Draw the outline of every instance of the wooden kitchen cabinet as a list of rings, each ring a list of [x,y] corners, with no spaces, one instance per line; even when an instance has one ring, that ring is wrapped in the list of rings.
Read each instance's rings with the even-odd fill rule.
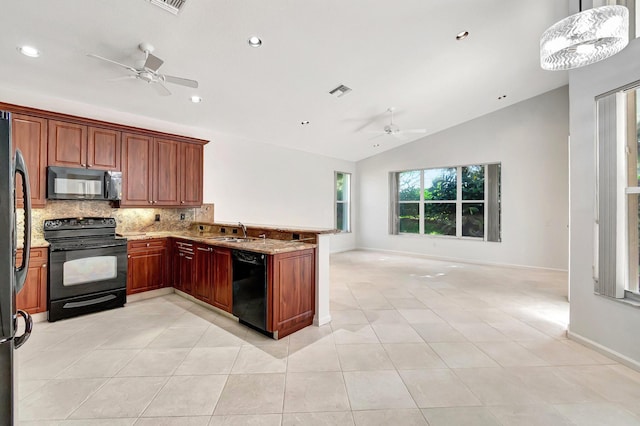
[[[168,286],[169,270],[167,239],[150,239],[148,240],[129,241],[128,247],[127,294],[133,294],[156,289]]]
[[[192,243],[180,240],[175,240],[173,248],[173,255],[174,259],[173,270],[173,283],[174,287],[188,294],[193,295],[194,290],[195,272],[195,263],[194,244]]]
[[[152,204],[152,170],[153,148],[153,138],[149,136],[127,133],[122,134],[122,159],[123,183],[121,205],[123,207],[129,206],[148,207]]]
[[[98,170],[121,171],[121,132],[114,130],[104,128],[88,127],[87,156],[87,167]]]
[[[180,143],[172,140],[155,138],[154,143],[154,151],[152,181],[152,199],[154,205],[163,206],[176,206],[180,205],[180,172],[179,168],[180,164]]]
[[[123,136],[122,153],[123,183],[122,207],[173,207],[202,205],[202,145],[181,142],[169,139],[155,138],[149,136],[126,133]]]
[[[278,332],[278,338],[281,338],[307,326],[312,324],[315,308],[315,249],[308,249],[299,251],[270,255],[268,261],[268,305],[267,322],[269,331]]]
[[[213,254],[212,258],[213,264],[212,278],[213,284],[213,292],[211,305],[230,313],[232,312],[232,269],[233,271],[231,250],[226,248],[218,247],[213,247]]]
[[[32,248],[30,252],[30,261],[25,284],[21,291],[16,296],[16,304],[17,308],[32,314],[47,312],[47,268],[48,248]],[[20,248],[17,253],[16,265],[21,265],[23,252]]]
[[[41,208],[45,206],[46,202],[46,177],[47,155],[47,119],[20,114],[15,113],[11,117],[12,142],[14,153],[16,148],[19,148],[23,155],[29,175],[32,208]],[[24,198],[21,177],[18,175],[16,185],[16,195],[18,208],[23,208],[24,204]]]
[[[212,304],[213,294],[214,293],[213,284],[214,254],[213,247],[203,244],[195,244],[195,283],[193,296],[208,304]]]
[[[52,166],[95,169],[102,170],[120,171],[121,143],[121,135],[119,131],[103,128],[94,127],[57,120],[49,120],[48,127],[48,165]]]
[[[180,204],[183,206],[201,206],[203,202],[203,146],[189,143],[181,143],[180,168]]]

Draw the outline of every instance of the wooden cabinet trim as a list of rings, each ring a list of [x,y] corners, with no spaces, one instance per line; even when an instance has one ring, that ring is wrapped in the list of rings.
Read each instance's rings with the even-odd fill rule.
[[[29,171],[31,192],[31,200],[33,208],[40,208],[46,206],[46,168],[48,159],[48,121],[44,118],[27,115],[17,114],[12,114],[12,129],[13,149],[20,148],[23,153]],[[16,186],[17,202],[17,208],[23,208],[23,201],[21,183]],[[17,176],[20,183],[22,177]],[[34,124],[38,128],[31,128]]]
[[[43,110],[35,108],[0,102],[0,110],[47,119],[63,121],[76,124],[101,128],[116,130],[122,132],[126,132],[142,134],[152,137],[166,138],[183,142],[204,145],[208,143],[207,140],[157,131],[116,123],[112,123],[94,119],[66,114]]]

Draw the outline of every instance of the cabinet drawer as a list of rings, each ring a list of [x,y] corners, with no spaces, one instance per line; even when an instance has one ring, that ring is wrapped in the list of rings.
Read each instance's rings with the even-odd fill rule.
[[[144,240],[132,241],[128,243],[128,250],[146,250],[152,248],[167,248],[167,243],[166,239],[148,239]]]

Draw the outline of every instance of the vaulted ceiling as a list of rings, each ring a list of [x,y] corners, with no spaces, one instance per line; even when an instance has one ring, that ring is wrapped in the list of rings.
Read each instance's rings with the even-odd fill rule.
[[[425,136],[421,134],[403,134],[404,139],[378,134],[388,122],[387,108],[396,107],[395,122],[402,129],[426,129],[427,135],[567,84],[567,72],[544,72],[539,65],[539,36],[550,25],[568,15],[568,0],[400,0],[392,1],[372,0],[188,0],[177,17],[144,0],[26,0],[5,2],[0,13],[0,88],[75,101],[337,158],[358,160]],[[135,79],[110,81],[130,73],[126,69],[86,56],[92,53],[138,67],[145,55],[136,47],[143,41],[155,46],[154,55],[163,58],[162,73],[199,80],[198,90],[167,83],[172,96],[159,96],[148,83]],[[43,53],[37,60],[19,54],[15,48],[24,44],[36,46]],[[328,92],[342,83],[353,90],[342,97],[331,96]],[[251,48],[246,40],[255,34],[264,42],[260,48]],[[189,102],[194,93],[204,98],[200,105]],[[456,41],[457,33],[469,31],[467,39]]]

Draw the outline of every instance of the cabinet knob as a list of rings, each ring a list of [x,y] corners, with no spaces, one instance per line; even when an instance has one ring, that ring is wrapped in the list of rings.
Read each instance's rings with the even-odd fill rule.
[[[184,204],[185,202],[186,201],[181,201],[181,204]]]
[[[92,164],[88,164],[87,166],[88,168],[92,167]]]
[[[127,258],[130,258],[132,256],[128,255]]]
[[[146,243],[146,247],[150,247],[150,244],[148,243]]]
[[[46,262],[45,264],[42,265],[42,268],[46,268],[47,266]]]
[[[150,205],[151,204],[154,202],[150,200],[148,201]]]
[[[81,167],[86,167],[86,164],[82,163],[81,164],[80,163]]]

